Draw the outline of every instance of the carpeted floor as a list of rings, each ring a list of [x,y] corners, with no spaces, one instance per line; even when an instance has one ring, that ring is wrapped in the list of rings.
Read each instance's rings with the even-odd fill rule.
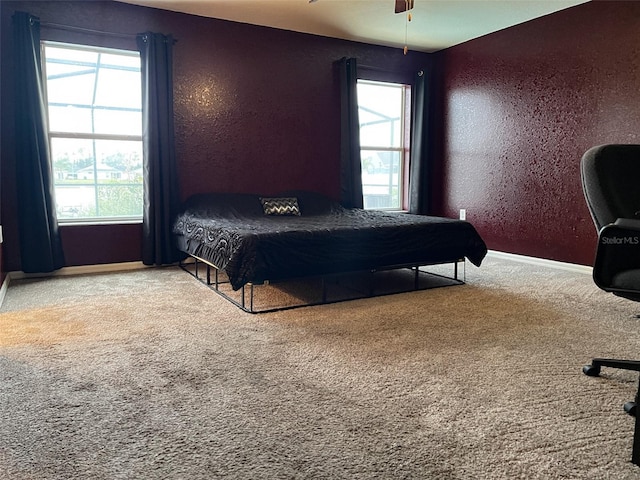
[[[11,282],[0,315],[0,479],[31,479],[533,479],[640,479],[640,468],[630,464],[633,421],[621,408],[637,390],[637,374],[605,369],[601,378],[584,377],[580,367],[593,356],[640,357],[640,306],[597,290],[590,276],[490,258],[479,269],[468,265],[465,285],[258,315],[244,313],[177,268]]]

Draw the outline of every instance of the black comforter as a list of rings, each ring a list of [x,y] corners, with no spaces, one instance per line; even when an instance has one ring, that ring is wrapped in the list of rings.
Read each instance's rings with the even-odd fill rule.
[[[316,194],[297,193],[302,214],[298,216],[264,215],[258,196],[237,194],[200,194],[189,199],[173,225],[178,248],[186,253],[203,259],[226,272],[232,286],[236,290],[248,282],[259,283],[295,277],[387,268],[405,265],[424,265],[453,262],[465,257],[478,267],[487,252],[485,244],[473,226],[465,221],[402,213],[343,208],[338,204]]]

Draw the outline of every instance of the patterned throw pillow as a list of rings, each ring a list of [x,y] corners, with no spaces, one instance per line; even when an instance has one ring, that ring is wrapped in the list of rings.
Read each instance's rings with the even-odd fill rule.
[[[297,199],[296,197],[280,197],[266,198],[260,197],[264,212],[267,215],[300,215],[300,211]]]

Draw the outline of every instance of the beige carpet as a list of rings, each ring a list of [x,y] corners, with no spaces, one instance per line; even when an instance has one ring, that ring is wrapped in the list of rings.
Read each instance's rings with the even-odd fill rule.
[[[178,268],[12,282],[0,314],[0,479],[10,479],[481,479],[640,479],[640,468],[630,464],[633,421],[621,408],[636,393],[637,374],[605,369],[601,378],[584,377],[580,368],[592,355],[640,358],[640,305],[600,292],[588,276],[489,258],[480,269],[468,265],[465,285],[258,315],[243,313]]]

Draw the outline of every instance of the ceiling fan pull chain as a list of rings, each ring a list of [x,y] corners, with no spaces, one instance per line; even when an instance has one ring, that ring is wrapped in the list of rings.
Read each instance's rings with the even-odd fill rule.
[[[406,12],[405,23],[405,43],[403,51],[403,55],[407,55],[408,49],[408,24],[411,20],[412,19],[411,14],[409,8],[410,1],[409,0],[405,0],[405,8]]]

